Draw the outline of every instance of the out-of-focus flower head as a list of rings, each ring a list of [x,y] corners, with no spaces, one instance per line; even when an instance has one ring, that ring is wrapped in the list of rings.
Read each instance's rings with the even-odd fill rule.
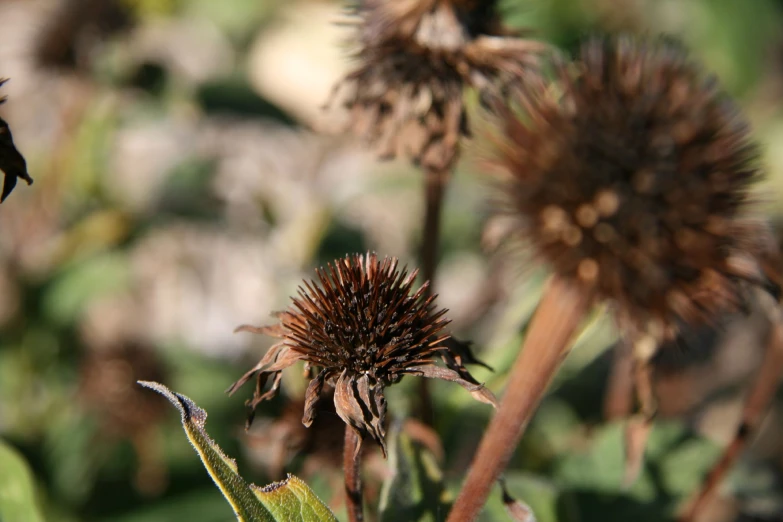
[[[499,138],[500,164],[510,174],[503,186],[504,210],[521,219],[520,233],[532,244],[535,254],[560,274],[615,304],[620,319],[639,330],[672,336],[680,323],[707,323],[723,312],[743,306],[745,282],[770,287],[768,267],[780,254],[765,224],[748,216],[749,190],[761,175],[757,151],[746,123],[734,102],[721,91],[714,77],[706,75],[673,42],[623,39],[595,39],[584,44],[575,64],[559,63],[555,81],[527,98],[526,113],[522,116],[507,108],[502,119],[503,136]]]
[[[350,121],[354,132],[376,146],[381,157],[390,158],[400,154],[411,157],[416,163],[433,170],[445,170],[452,166],[458,155],[460,138],[470,132],[463,96],[465,87],[474,87],[485,97],[503,96],[523,88],[526,81],[537,76],[540,52],[546,47],[541,43],[512,36],[501,27],[497,0],[362,0],[350,8],[357,28],[360,48],[355,57],[357,65],[336,88],[335,95],[350,113]]]

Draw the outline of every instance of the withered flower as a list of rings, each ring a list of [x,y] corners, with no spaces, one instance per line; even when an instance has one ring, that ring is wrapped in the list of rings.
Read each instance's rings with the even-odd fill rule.
[[[275,395],[280,385],[282,370],[299,361],[304,361],[308,370],[318,368],[306,391],[303,424],[308,427],[313,422],[316,404],[325,385],[333,387],[335,408],[339,416],[362,438],[370,437],[379,443],[384,451],[386,403],[383,388],[399,381],[406,374],[453,381],[464,387],[478,400],[495,405],[495,398],[488,390],[474,380],[445,343],[449,336],[442,331],[449,322],[443,318],[445,310],[434,310],[434,296],[425,297],[426,283],[417,290],[412,291],[417,271],[398,270],[398,261],[394,258],[377,259],[376,254],[347,256],[317,271],[318,281],[306,282],[288,310],[276,314],[281,321],[273,326],[263,327],[241,326],[236,330],[266,334],[283,340],[270,348],[260,362],[229,389],[231,394],[255,375],[256,385],[254,396],[247,402],[252,412],[259,403]],[[273,382],[269,391],[263,391],[269,377]],[[436,366],[435,357],[439,357],[447,366]]]
[[[157,439],[160,423],[168,409],[167,403],[159,394],[147,394],[136,384],[139,379],[154,379],[161,382],[167,382],[169,371],[152,346],[143,342],[127,339],[110,346],[92,346],[80,366],[79,393],[80,402],[100,420],[99,432],[101,438],[111,442],[128,441],[132,443],[137,456],[138,466],[135,478],[135,486],[143,493],[158,494],[165,485],[167,473],[161,454],[162,450]]]
[[[134,22],[130,3],[119,0],[60,0],[47,19],[34,43],[33,56],[40,67],[73,71],[89,68],[96,46],[110,37],[130,28]]]
[[[360,48],[356,55],[357,67],[335,88],[335,94],[349,111],[353,130],[377,147],[381,157],[391,158],[399,154],[410,156],[416,163],[435,171],[448,171],[458,155],[460,137],[470,133],[463,100],[463,88],[469,86],[478,89],[482,96],[504,94],[514,86],[519,86],[538,69],[538,53],[545,47],[541,43],[512,36],[501,27],[497,0],[361,0],[350,9],[358,31]]]
[[[748,191],[760,175],[757,150],[736,105],[720,89],[715,78],[705,75],[673,42],[620,39],[592,40],[584,45],[574,67],[560,64],[555,82],[529,98],[523,119],[506,109],[500,161],[511,176],[504,195],[510,211],[524,221],[522,232],[537,255],[560,275],[615,303],[620,321],[644,332],[658,332],[670,338],[679,323],[703,323],[743,303],[743,281],[766,285],[760,260],[768,231],[747,216]]]
[[[2,192],[0,195],[0,203],[2,203],[13,190],[17,183],[17,178],[21,178],[29,185],[34,182],[28,173],[25,159],[15,147],[10,129],[7,123],[0,117],[0,169],[4,174],[4,178]],[[6,101],[6,97],[0,97],[0,105]],[[8,80],[2,78],[0,85],[1,86]]]

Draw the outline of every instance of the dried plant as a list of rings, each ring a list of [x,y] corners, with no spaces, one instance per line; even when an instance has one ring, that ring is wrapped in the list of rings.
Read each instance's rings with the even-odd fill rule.
[[[501,26],[497,1],[451,0],[362,0],[351,9],[358,33],[360,48],[356,55],[357,66],[336,88],[335,96],[346,92],[343,102],[351,115],[351,123],[355,132],[377,146],[380,156],[390,158],[402,153],[431,171],[449,171],[458,157],[460,137],[470,133],[463,97],[465,87],[476,87],[483,96],[503,95],[523,85],[522,79],[537,75],[539,54],[546,47],[541,43],[514,37]]]
[[[309,369],[320,368],[307,389],[303,421],[306,426],[312,423],[316,403],[325,384],[335,388],[334,401],[338,415],[363,438],[372,438],[385,450],[385,409],[384,387],[397,383],[407,374],[452,381],[464,387],[480,400],[491,404],[495,401],[491,393],[473,379],[446,342],[451,337],[442,330],[449,322],[443,318],[446,310],[434,310],[435,296],[424,297],[426,283],[413,292],[417,271],[398,270],[397,259],[389,258],[379,261],[374,254],[348,256],[316,271],[319,281],[306,283],[287,311],[278,313],[279,324],[267,327],[240,326],[237,330],[264,334],[284,339],[270,348],[260,362],[229,389],[231,394],[252,378],[256,377],[256,391],[248,404],[252,411],[261,402],[275,396],[280,384],[282,370],[299,361],[304,361]],[[436,356],[444,362],[448,368],[435,365]],[[270,376],[273,382],[270,390],[263,391]]]
[[[502,144],[501,161],[511,174],[507,187],[508,209],[521,218],[520,234],[529,240],[541,260],[572,282],[594,289],[597,297],[611,300],[622,322],[629,322],[641,331],[660,330],[671,338],[679,321],[701,323],[742,302],[741,282],[766,283],[755,259],[759,242],[753,239],[767,231],[744,215],[749,187],[760,177],[758,152],[736,106],[720,91],[714,78],[708,77],[675,46],[661,42],[639,42],[627,38],[616,40],[594,40],[583,46],[576,72],[566,66],[560,69],[561,94],[549,90],[531,100],[529,123],[509,113],[504,116],[506,142]]]
[[[158,494],[165,487],[167,471],[161,464],[162,449],[157,439],[157,430],[166,410],[166,402],[159,396],[146,393],[135,384],[141,378],[164,382],[168,381],[168,370],[151,347],[143,343],[132,341],[123,341],[113,346],[102,348],[93,348],[81,363],[79,393],[82,404],[100,418],[100,434],[107,439],[114,441],[128,441],[132,443],[138,459],[138,468],[135,481],[137,489],[147,494]]]
[[[0,204],[4,201],[16,186],[18,178],[23,180],[29,185],[34,182],[27,172],[26,162],[24,158],[15,147],[10,129],[7,123],[0,117],[0,169],[4,174],[4,178],[2,192],[0,195]],[[5,103],[7,97],[0,97],[0,104]],[[2,78],[0,85],[1,86],[8,80]]]
[[[540,54],[548,47],[543,43],[518,37],[502,26],[497,0],[358,0],[350,9],[352,23],[356,28],[360,47],[355,55],[356,67],[336,86],[333,97],[341,102],[350,113],[349,124],[353,130],[376,148],[381,158],[408,157],[425,170],[425,208],[421,249],[421,264],[424,278],[434,284],[436,276],[443,198],[459,154],[461,137],[470,135],[470,125],[464,100],[465,88],[476,88],[484,100],[502,98],[525,89],[526,83],[538,81]],[[421,381],[419,414],[426,422],[431,420],[431,405],[426,381]]]
[[[318,282],[304,283],[289,309],[276,315],[281,320],[277,325],[266,327],[239,326],[238,330],[266,334],[283,340],[270,348],[260,362],[229,389],[231,394],[255,376],[256,386],[253,398],[247,402],[251,410],[248,422],[252,421],[252,412],[259,403],[275,395],[280,385],[283,370],[298,361],[304,361],[308,372],[318,369],[307,388],[302,422],[307,427],[313,422],[316,404],[325,385],[333,387],[336,413],[346,422],[345,458],[346,482],[349,491],[358,491],[358,457],[362,439],[374,439],[386,454],[385,436],[386,402],[383,389],[398,382],[407,374],[452,381],[464,387],[478,400],[494,405],[494,395],[472,378],[461,362],[461,355],[453,352],[445,341],[450,337],[443,331],[448,322],[443,317],[446,311],[434,309],[435,296],[425,296],[426,284],[413,291],[417,271],[398,270],[398,260],[389,257],[380,262],[374,254],[356,255],[344,257],[317,271]],[[361,518],[361,495],[348,501],[353,520]],[[270,376],[273,383],[268,391],[263,390]],[[435,365],[435,358],[440,358],[447,367]]]
[[[47,19],[34,44],[33,56],[38,65],[45,68],[84,72],[90,65],[96,46],[107,38],[131,27],[133,23],[133,19],[129,3],[118,0],[60,0]]]
[[[747,216],[748,191],[760,175],[756,148],[751,142],[748,127],[734,104],[704,72],[673,43],[620,38],[591,40],[583,46],[576,64],[557,63],[555,81],[523,100],[524,116],[498,105],[503,135],[499,140],[499,162],[506,172],[503,211],[513,213],[519,220],[518,234],[530,243],[536,257],[554,270],[553,280],[531,326],[499,411],[486,433],[450,520],[473,520],[510,456],[550,377],[529,380],[530,366],[555,373],[571,335],[594,299],[611,301],[621,328],[632,331],[640,392],[647,388],[645,366],[661,341],[674,335],[679,324],[704,323],[742,305],[748,285],[769,285],[761,266],[767,229]],[[640,397],[645,426],[655,411],[648,398]],[[560,332],[552,332],[552,321],[559,321]]]

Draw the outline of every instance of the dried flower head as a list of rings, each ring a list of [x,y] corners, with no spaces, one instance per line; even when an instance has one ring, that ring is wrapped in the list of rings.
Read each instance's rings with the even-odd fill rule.
[[[133,20],[130,3],[119,0],[60,0],[46,21],[35,42],[34,58],[41,67],[68,70],[81,70],[88,68],[97,45],[111,36],[128,29],[132,26]]]
[[[15,187],[19,178],[23,179],[29,185],[34,182],[27,172],[26,162],[24,158],[15,147],[10,129],[7,123],[0,117],[0,169],[4,174],[4,178],[2,192],[0,195],[0,203],[2,203]],[[0,97],[0,105],[6,101],[6,97]],[[6,79],[0,79],[0,87],[8,80]]]
[[[448,321],[443,318],[445,310],[434,311],[434,296],[425,297],[426,284],[413,292],[416,272],[399,271],[397,259],[387,258],[379,262],[375,254],[357,255],[343,257],[317,272],[318,282],[306,282],[288,310],[277,314],[279,324],[268,327],[241,326],[236,330],[262,333],[284,339],[271,347],[259,363],[228,389],[231,394],[255,375],[256,385],[254,396],[247,402],[252,412],[259,403],[275,395],[280,384],[282,370],[300,360],[305,362],[307,369],[319,368],[307,389],[302,423],[307,427],[313,422],[316,404],[325,384],[334,388],[334,403],[338,415],[363,438],[369,437],[377,441],[385,452],[385,407],[384,388],[399,381],[406,374],[454,381],[471,392],[478,400],[494,404],[494,395],[474,380],[462,365],[460,356],[445,343],[450,336],[442,332]],[[442,358],[447,367],[435,366],[435,356]],[[272,388],[265,392],[263,387],[271,376]]]
[[[503,120],[506,137],[501,139],[501,163],[511,175],[503,193],[510,211],[524,220],[523,232],[538,256],[551,265],[556,272],[593,290],[598,297],[615,303],[620,319],[641,330],[672,335],[680,322],[697,323],[711,320],[720,311],[732,309],[743,302],[742,281],[766,284],[758,259],[769,234],[745,215],[749,187],[760,177],[756,147],[751,143],[748,126],[732,101],[720,91],[715,79],[706,75],[671,42],[649,42],[621,38],[590,41],[583,46],[575,68],[559,63],[556,81],[526,100],[527,115],[522,119],[506,108]]]
[[[125,341],[108,348],[96,348],[91,350],[81,364],[80,373],[80,397],[86,406],[100,415],[102,430],[108,437],[132,439],[147,431],[157,423],[167,411],[166,401],[140,390],[136,383],[139,379],[154,379],[158,382],[167,382],[168,370],[151,347],[143,343],[132,341]]]
[[[340,97],[351,116],[351,124],[356,134],[364,137],[378,148],[381,157],[391,158],[398,154],[409,155],[417,164],[438,171],[449,169],[457,157],[460,137],[470,133],[463,100],[463,87],[474,86],[484,95],[504,94],[538,68],[538,53],[545,47],[538,42],[512,37],[502,29],[497,9],[498,0],[362,0],[352,9],[361,47],[356,56],[359,65],[335,88],[335,96],[347,90],[347,95]]]
[[[165,486],[168,472],[161,456],[163,449],[159,443],[158,432],[160,424],[169,408],[165,399],[160,395],[146,393],[136,384],[139,379],[153,379],[157,382],[167,382],[169,371],[152,346],[139,341],[123,340],[114,345],[99,347],[93,345],[80,365],[79,399],[83,406],[92,413],[99,422],[99,437],[95,443],[128,441],[132,443],[137,457],[137,468],[134,480],[135,487],[141,492],[147,494],[159,494]]]

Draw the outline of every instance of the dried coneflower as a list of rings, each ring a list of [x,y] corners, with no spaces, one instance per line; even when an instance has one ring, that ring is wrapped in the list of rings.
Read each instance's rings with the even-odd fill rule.
[[[553,84],[524,99],[526,113],[522,117],[502,107],[499,161],[508,173],[505,187],[506,208],[521,220],[520,234],[529,242],[537,257],[552,268],[554,275],[531,326],[522,353],[514,367],[506,395],[485,436],[450,521],[473,520],[492,485],[506,463],[581,318],[596,298],[612,302],[621,327],[632,332],[637,360],[648,361],[661,341],[674,335],[679,324],[704,323],[742,305],[748,286],[769,284],[759,259],[766,229],[747,217],[748,191],[760,175],[756,149],[738,109],[716,84],[673,43],[617,38],[586,42],[575,64],[559,64]],[[544,369],[547,375],[530,380],[530,373]],[[651,416],[651,405],[642,404],[645,416]],[[637,365],[642,385],[644,364]]]
[[[38,65],[44,68],[74,71],[89,69],[97,45],[114,35],[130,28],[134,22],[129,2],[118,0],[60,0],[45,22],[34,44],[33,55]]]
[[[349,113],[349,124],[353,131],[376,148],[381,158],[409,157],[425,171],[425,204],[421,251],[421,264],[424,279],[435,282],[440,238],[440,224],[444,195],[460,150],[461,137],[471,134],[464,99],[466,87],[475,88],[484,100],[502,98],[538,80],[540,54],[547,48],[543,43],[518,37],[504,28],[500,17],[498,0],[357,0],[350,9],[352,23],[356,26],[359,48],[355,55],[356,66],[335,88],[334,99],[340,101]],[[426,380],[420,383],[421,416],[427,419],[429,398]]]
[[[4,174],[4,178],[0,202],[1,203],[8,197],[15,187],[18,179],[22,179],[29,185],[34,182],[28,173],[25,159],[15,147],[10,129],[7,123],[0,117],[0,169]],[[0,97],[0,105],[6,101],[6,97]],[[6,79],[0,79],[0,87],[8,80]]]
[[[380,444],[385,453],[385,431],[386,403],[383,390],[409,374],[452,381],[466,388],[478,400],[494,404],[494,395],[471,377],[447,343],[445,310],[435,310],[434,297],[425,295],[426,283],[414,291],[416,271],[399,270],[397,259],[389,258],[379,261],[374,254],[358,255],[344,257],[317,271],[318,281],[306,282],[287,310],[277,314],[280,323],[267,327],[240,326],[237,330],[266,334],[283,340],[270,348],[260,362],[229,389],[230,394],[255,376],[256,391],[247,405],[253,410],[261,402],[274,396],[280,384],[282,370],[301,360],[313,377],[307,389],[302,422],[308,427],[313,421],[316,404],[325,385],[333,387],[336,413],[346,422],[345,465],[349,511],[353,520],[361,518],[361,498],[358,473],[358,458],[361,439],[371,438]],[[273,383],[268,391],[263,390],[270,377]],[[446,367],[435,365],[436,358],[442,359]]]
[[[110,441],[128,440],[132,443],[138,458],[138,467],[135,479],[136,488],[145,493],[158,494],[165,485],[167,471],[162,464],[161,451],[157,431],[159,424],[168,408],[165,401],[158,395],[144,393],[135,383],[141,379],[153,379],[157,382],[165,382],[169,379],[167,369],[152,347],[142,342],[126,340],[115,345],[102,348],[92,348],[80,365],[79,398],[86,408],[95,413],[100,422],[100,434]]]
[[[513,37],[502,28],[496,0],[361,0],[351,9],[358,32],[360,48],[356,56],[358,66],[337,86],[335,94],[350,112],[352,126],[356,133],[376,145],[382,157],[409,156],[418,164],[435,171],[449,171],[458,154],[460,137],[470,133],[463,98],[464,87],[475,87],[484,95],[505,93],[513,87],[521,85],[521,79],[538,68],[538,54],[544,47],[540,43]]]

